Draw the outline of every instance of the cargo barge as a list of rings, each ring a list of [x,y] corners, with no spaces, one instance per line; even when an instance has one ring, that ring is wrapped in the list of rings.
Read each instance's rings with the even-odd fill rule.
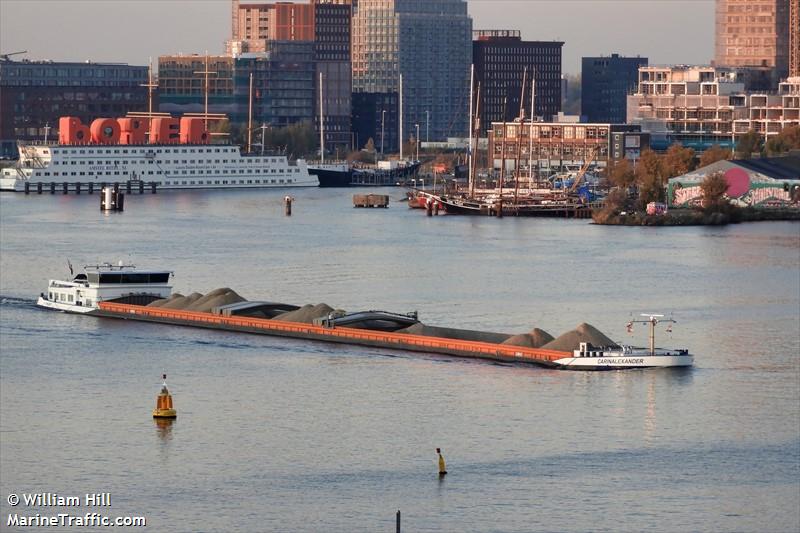
[[[153,322],[184,326],[190,326],[310,340],[419,352],[424,352],[508,362],[520,362],[548,366],[557,366],[553,361],[572,356],[569,352],[537,349],[483,342],[433,337],[338,326],[326,326],[259,318],[234,316],[224,316],[203,312],[155,308],[147,306],[108,302],[100,302],[98,311],[91,313],[95,316]]]
[[[362,311],[350,313],[332,308],[324,304],[300,306],[281,303],[246,300],[229,288],[217,289],[206,294],[193,293],[188,296],[172,294],[169,280],[172,274],[169,270],[141,271],[130,265],[106,263],[87,267],[70,281],[50,280],[47,293],[40,294],[37,305],[50,309],[93,316],[214,329],[406,351],[434,353],[452,356],[580,370],[601,370],[656,367],[691,366],[694,358],[685,350],[655,349],[654,329],[661,315],[652,315],[645,323],[650,325],[650,349],[620,346],[588,324],[583,324],[556,339],[540,329],[517,335],[427,326],[418,320],[417,313],[400,314],[383,311]]]

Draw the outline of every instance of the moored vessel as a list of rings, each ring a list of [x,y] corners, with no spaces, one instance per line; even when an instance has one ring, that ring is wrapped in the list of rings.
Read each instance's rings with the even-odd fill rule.
[[[146,143],[146,120],[137,118],[110,119],[102,118],[93,121],[90,129],[74,117],[61,117],[58,142],[20,143],[18,147],[20,158],[16,165],[0,171],[0,190],[23,192],[51,185],[77,190],[82,186],[125,185],[155,187],[159,189],[203,189],[313,187],[320,183],[315,176],[310,175],[304,159],[291,164],[285,156],[244,155],[238,145],[210,144],[208,132],[202,130],[202,120],[195,117],[172,118],[158,117],[151,119],[149,138]]]

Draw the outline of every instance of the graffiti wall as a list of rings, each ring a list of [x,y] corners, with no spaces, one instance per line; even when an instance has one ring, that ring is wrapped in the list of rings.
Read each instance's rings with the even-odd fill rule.
[[[729,186],[725,194],[733,204],[743,207],[758,207],[762,208],[777,207],[800,207],[800,179],[792,180],[777,180],[762,176],[758,174],[754,177],[744,169],[737,167],[733,167],[724,171],[724,177]],[[677,178],[670,180],[668,187],[669,206],[674,207],[702,207],[702,194],[701,185],[704,178],[693,177],[688,179]]]

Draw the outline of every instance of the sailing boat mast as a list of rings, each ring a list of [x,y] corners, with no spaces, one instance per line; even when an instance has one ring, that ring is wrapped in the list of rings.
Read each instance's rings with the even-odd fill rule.
[[[151,128],[151,122],[153,115],[153,97],[154,89],[159,86],[153,82],[152,57],[151,56],[149,60],[148,73],[148,83],[139,85],[143,87],[147,87],[148,91],[148,103],[147,126],[147,132],[149,136]]]
[[[473,135],[474,131],[473,114],[473,102],[474,80],[474,64],[472,64],[470,70],[470,90],[469,113],[469,128],[468,132],[469,136],[468,157],[468,184],[470,191],[472,191],[473,177]]]
[[[204,74],[204,128],[207,132],[208,128],[208,121],[209,117],[208,110],[209,84],[209,74],[219,74],[215,71],[209,71],[209,57],[207,50],[205,54],[204,67],[204,71],[195,71],[194,74]]]
[[[521,148],[522,132],[524,127],[524,95],[527,78],[527,67],[524,68],[523,80],[520,98],[519,127],[516,130],[516,134],[517,138],[515,159],[514,174],[515,180],[514,199],[515,211],[518,205],[519,183],[521,176],[519,165],[520,165]]]
[[[531,101],[530,124],[528,135],[529,135],[529,156],[528,160],[529,174],[529,182],[533,184],[532,175],[533,177],[532,170],[533,170],[531,161],[533,148],[533,123],[536,116],[535,107],[535,69],[533,69],[531,83]]]
[[[401,162],[403,159],[403,77],[402,72],[399,76],[399,142],[399,158]]]
[[[478,139],[480,132],[480,112],[481,90],[481,85],[478,81],[477,91],[477,95],[474,126],[471,135],[474,133],[475,137],[475,147],[477,152]],[[474,199],[475,193],[475,182],[477,181],[475,178],[475,173],[477,165],[477,154],[475,154],[472,161],[473,165],[472,176],[472,180],[470,184],[470,197]]]
[[[506,151],[507,129],[507,125],[505,117],[507,106],[507,97],[504,97],[503,104],[503,115],[504,121],[503,121],[501,153],[501,166],[499,180],[499,193],[502,200],[503,185],[505,170],[506,161],[505,160]]]
[[[320,147],[321,163],[324,164],[325,156],[324,127],[324,120],[323,97],[323,74],[321,71],[319,74],[319,100],[320,122]]]
[[[249,95],[248,118],[248,146],[247,150],[249,154],[251,152],[252,130],[253,99],[253,73],[251,72],[249,76]]]

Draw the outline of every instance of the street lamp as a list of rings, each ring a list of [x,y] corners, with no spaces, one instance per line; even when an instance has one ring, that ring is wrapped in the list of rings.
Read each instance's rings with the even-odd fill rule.
[[[384,150],[384,137],[385,115],[386,111],[384,108],[381,113],[381,155],[383,158]]]
[[[419,161],[419,148],[420,144],[419,135],[419,124],[415,124],[416,132],[415,140],[416,146],[416,161]]]

